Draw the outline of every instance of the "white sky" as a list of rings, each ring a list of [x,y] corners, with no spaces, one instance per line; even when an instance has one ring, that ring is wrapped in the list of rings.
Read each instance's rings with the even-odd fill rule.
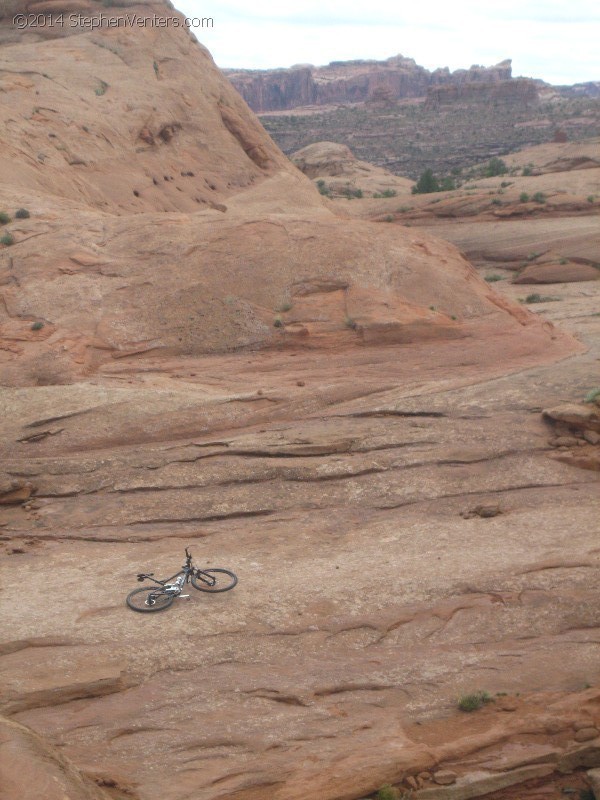
[[[452,70],[478,64],[490,66],[506,58],[513,58],[513,75],[540,78],[553,84],[568,84],[600,79],[600,0],[442,0],[292,0],[286,3],[275,3],[271,0],[174,0],[176,7],[188,17],[213,17],[214,28],[195,29],[196,36],[210,51],[219,67],[254,68],[286,67],[296,63],[326,64],[331,61],[364,58],[383,59],[399,53],[430,69],[447,66]]]

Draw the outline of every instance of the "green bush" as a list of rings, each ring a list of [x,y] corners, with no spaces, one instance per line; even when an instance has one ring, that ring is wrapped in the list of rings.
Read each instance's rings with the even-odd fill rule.
[[[429,168],[423,172],[415,185],[412,189],[413,194],[440,192],[440,187],[437,179],[434,175],[432,169]]]
[[[498,198],[493,198],[491,202],[492,204],[497,206],[501,206],[502,204],[501,200]]]
[[[283,327],[285,325],[284,324],[280,317],[276,317],[273,323],[274,327],[279,328]]]
[[[472,694],[464,695],[459,699],[458,704],[459,711],[460,710],[468,713],[479,709],[493,700],[489,693],[483,691],[479,691]]]
[[[532,200],[537,203],[541,204],[546,203],[546,196],[541,192],[537,192],[532,196]]]
[[[2,211],[1,213],[0,211],[0,225],[4,225],[10,222],[11,218],[6,212]]]
[[[595,202],[595,197],[592,195],[590,195],[587,197],[587,201],[592,204]]]
[[[522,171],[522,175],[525,176],[530,176],[532,175],[532,171],[533,165],[529,165],[525,166]]]
[[[520,202],[525,203],[529,202],[530,196],[529,198],[529,194],[522,192],[520,195],[519,200],[520,198]]]
[[[375,796],[377,800],[401,800],[401,796],[399,790],[393,787],[389,783],[380,788]]]
[[[497,157],[493,157],[488,163],[485,169],[485,173],[484,174],[488,177],[493,177],[506,174],[508,168],[505,162],[501,159]]]
[[[4,245],[9,246],[13,245],[15,241],[13,236],[9,233],[7,233],[0,237],[0,243]]]
[[[38,331],[42,329],[44,327],[44,323],[40,321],[35,321],[31,326],[31,330],[34,331]]]
[[[592,403],[596,401],[596,399],[600,397],[600,387],[593,389],[587,393],[584,399],[584,403]]]
[[[502,276],[497,274],[489,274],[491,275],[486,275],[484,278],[485,281],[490,283],[504,280],[506,279]]]
[[[20,219],[26,219],[30,217],[30,213],[27,209],[23,208],[19,208],[15,213],[15,218]]]
[[[276,310],[276,311],[284,313],[290,311],[292,308],[292,304],[289,302],[283,302]]]

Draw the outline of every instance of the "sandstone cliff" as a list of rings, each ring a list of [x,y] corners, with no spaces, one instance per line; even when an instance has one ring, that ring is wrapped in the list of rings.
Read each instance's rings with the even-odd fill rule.
[[[506,60],[490,68],[476,66],[451,72],[446,68],[431,72],[420,66],[412,59],[398,55],[383,61],[365,60],[342,62],[333,62],[326,66],[301,65],[287,69],[261,70],[224,70],[226,75],[254,111],[261,112],[294,108],[300,106],[363,102],[380,98],[398,99],[424,96],[430,87],[441,85],[461,86],[466,83],[493,83],[511,78],[511,60]]]

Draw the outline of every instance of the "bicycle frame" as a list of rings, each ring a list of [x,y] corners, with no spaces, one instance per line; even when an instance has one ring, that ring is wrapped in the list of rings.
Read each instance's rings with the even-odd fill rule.
[[[185,579],[183,582],[182,586],[189,582],[190,576],[195,568],[186,566],[180,570],[176,573],[170,577],[161,581],[150,576],[146,576],[146,578],[164,587],[166,585],[170,583],[181,575],[185,573]]]

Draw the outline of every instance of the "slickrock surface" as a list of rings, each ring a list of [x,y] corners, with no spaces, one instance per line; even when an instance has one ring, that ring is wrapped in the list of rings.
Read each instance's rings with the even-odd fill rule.
[[[2,353],[0,518],[2,630],[0,649],[2,790],[7,800],[26,797],[153,800],[357,800],[386,783],[416,782],[422,792],[499,787],[600,765],[598,740],[576,741],[576,732],[598,728],[598,474],[556,459],[542,410],[583,399],[598,358],[597,281],[560,289],[565,301],[528,309],[516,303],[520,287],[502,285],[502,295],[486,284],[455,248],[420,231],[336,217],[308,180],[283,158],[201,48],[179,29],[115,30],[38,39],[5,28],[1,77],[13,100],[0,125],[6,147],[1,198],[15,242],[2,248]],[[123,602],[140,570],[166,577],[178,569],[186,544],[201,565],[230,567],[240,578],[233,592],[178,599],[166,613],[135,614]],[[480,689],[510,693],[469,718],[456,712],[457,697]],[[456,772],[456,784],[432,783],[438,772]]]
[[[351,216],[398,223],[433,233],[453,242],[476,266],[488,268],[488,274],[508,275],[519,284],[553,284],[565,282],[597,280],[600,275],[600,139],[593,138],[579,143],[556,143],[532,148],[504,157],[508,173],[494,177],[475,177],[456,190],[395,198],[338,203],[342,211]]]

